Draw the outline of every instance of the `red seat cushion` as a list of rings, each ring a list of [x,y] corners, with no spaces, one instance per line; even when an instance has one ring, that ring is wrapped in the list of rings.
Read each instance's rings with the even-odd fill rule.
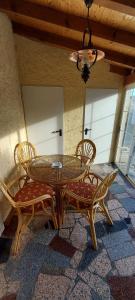
[[[96,189],[96,186],[92,184],[90,184],[83,182],[71,182],[66,185],[66,190],[70,190],[71,191],[78,196],[82,197],[86,199],[90,199],[92,198],[94,193]],[[76,206],[76,200],[75,198],[70,196],[70,199],[68,196],[68,201],[70,205]],[[89,204],[85,204],[85,202],[80,202],[80,208],[84,208],[88,207]]]
[[[15,198],[16,203],[17,201],[24,202],[34,199],[38,198],[40,196],[45,195],[47,194],[51,196],[49,197],[48,197],[48,200],[44,201],[45,208],[51,205],[51,199],[54,194],[55,194],[53,189],[49,186],[47,184],[36,182],[31,182],[26,184],[16,193]],[[38,211],[43,210],[41,203],[39,203],[35,205],[34,208],[37,212],[38,209]],[[32,206],[29,206],[25,208],[22,210],[32,211]]]

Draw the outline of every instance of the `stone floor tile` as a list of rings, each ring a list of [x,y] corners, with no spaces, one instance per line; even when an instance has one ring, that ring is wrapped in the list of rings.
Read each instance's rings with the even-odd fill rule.
[[[110,248],[115,246],[116,245],[129,241],[131,241],[131,237],[128,232],[127,230],[123,230],[121,231],[112,233],[107,235],[102,238],[102,240],[106,248]]]
[[[107,234],[110,233],[118,232],[128,228],[126,223],[124,219],[124,221],[120,219],[120,220],[117,221],[113,221],[113,225],[110,225],[110,224],[103,222],[105,223],[103,223],[106,230]]]
[[[127,192],[126,191],[125,187],[116,183],[113,183],[111,187],[110,188],[110,192],[113,194],[119,194]]]
[[[61,228],[66,228],[73,227],[75,223],[75,214],[71,213],[66,213],[64,217],[63,226],[62,224]]]
[[[89,282],[91,275],[91,274],[87,269],[85,270],[80,272],[79,270],[78,275],[80,278],[81,279],[87,283]]]
[[[59,231],[59,236],[62,238],[69,239],[70,233],[69,228],[63,229],[61,228]]]
[[[118,215],[122,218],[123,218],[123,219],[128,217],[128,212],[126,210],[126,208],[125,210],[122,206],[121,208],[118,208],[117,211]]]
[[[68,289],[70,284],[70,279],[66,277],[62,276],[53,276],[40,274],[38,277],[38,281],[37,281],[33,298],[33,300],[52,300],[56,299],[60,300],[64,300]]]
[[[118,260],[123,258],[126,257],[135,255],[135,249],[134,245],[130,242],[126,242],[124,243],[118,244],[111,248],[107,248],[107,251],[109,256],[112,262],[113,261]]]
[[[84,299],[85,300],[92,300],[90,289],[90,287],[83,282],[82,281],[78,281],[78,282],[74,288],[71,294],[68,299],[69,300],[73,300],[75,299],[78,300],[76,299],[80,300]]]
[[[105,228],[104,223],[99,221],[100,222],[96,222],[95,225],[96,237],[99,239],[103,237],[107,233]],[[89,236],[91,236],[90,231],[90,226],[88,225],[85,227],[87,231]]]
[[[132,226],[135,228],[135,213],[131,213],[133,214],[129,214],[129,216],[131,219]]]
[[[69,277],[71,279],[75,279],[77,275],[77,270],[74,269],[69,267],[69,269],[68,267],[65,271],[65,276]]]
[[[110,211],[109,212],[109,213],[112,219],[112,221],[116,221],[120,220],[120,217],[116,210],[112,210]]]
[[[72,279],[70,282],[69,287],[66,294],[65,299],[66,300],[68,300],[70,295],[72,292],[72,291],[74,288],[76,284],[76,281]]]
[[[128,230],[128,232],[134,240],[135,238],[135,228],[130,227]]]
[[[1,299],[0,297],[0,300],[16,300],[17,298],[16,299],[17,295],[15,294],[7,294],[7,295],[2,297]]]
[[[111,199],[113,200],[109,200],[107,203],[109,211],[110,210],[111,210],[122,207],[121,203],[116,199]]]
[[[64,274],[66,268],[68,268],[70,264],[70,257],[68,257],[64,255],[59,252],[53,250],[48,247],[47,247],[44,252],[44,260],[41,267],[40,272],[53,275],[59,275]]]
[[[102,244],[98,243],[98,249],[96,251],[94,250],[88,245],[86,249],[83,253],[82,258],[78,266],[78,271],[81,272],[86,270],[87,268],[97,256],[101,253],[102,249]]]
[[[65,240],[57,235],[52,239],[52,240],[50,244],[49,245],[50,248],[56,251],[61,253],[62,254],[71,258],[72,258],[75,253],[77,249],[75,247]]]
[[[71,235],[70,238],[71,241],[73,246],[80,250],[84,250],[86,248],[87,238],[87,233],[85,228],[83,227],[78,223],[75,224],[77,225],[75,225]]]
[[[79,219],[79,223],[84,227],[89,225],[89,222],[86,217],[83,217]]]
[[[70,264],[73,268],[77,268],[82,258],[82,252],[78,251],[77,250],[70,262]]]
[[[129,195],[126,191],[126,193],[119,194],[115,194],[115,197],[118,199],[122,199],[130,197],[129,196]]]
[[[131,197],[135,198],[135,190],[132,188],[131,187],[128,191],[130,196],[133,196]]]
[[[88,285],[100,296],[102,300],[110,300],[110,289],[107,283],[103,280],[97,275],[92,274],[89,279]]]
[[[107,275],[110,271],[112,268],[110,260],[106,251],[107,250],[103,250],[98,256],[93,259],[93,261],[89,264],[88,268],[90,272],[94,272],[100,276],[103,277],[107,276]]]
[[[135,211],[135,199],[133,198],[127,197],[129,198],[124,199],[120,199],[120,201],[123,207],[130,213],[134,213]]]
[[[124,276],[128,276],[135,275],[135,256],[131,256],[131,257],[124,258],[115,262],[116,269],[118,270],[119,275]]]
[[[17,294],[20,287],[20,282],[18,281],[9,281],[7,284],[7,293],[10,294]]]
[[[115,300],[131,300],[135,299],[135,277],[122,277],[114,276],[109,278],[108,277],[108,282],[110,286],[111,290],[111,293]]]
[[[49,245],[51,241],[57,233],[57,230],[53,230],[42,228],[41,230],[37,231],[36,235],[34,237],[33,241],[39,243],[43,244],[44,245]]]

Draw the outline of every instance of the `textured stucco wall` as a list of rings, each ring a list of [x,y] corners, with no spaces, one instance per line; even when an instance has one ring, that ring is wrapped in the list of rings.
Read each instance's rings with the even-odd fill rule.
[[[0,13],[0,179],[4,180],[8,180],[14,170],[14,148],[17,143],[21,140],[25,139],[25,135],[23,111],[21,99],[19,82],[18,77],[16,60],[14,42],[14,37],[12,32],[11,23],[5,15]],[[4,220],[8,213],[10,207],[7,201],[3,198],[1,193],[0,195],[0,212],[2,216]]]
[[[19,72],[21,85],[33,85],[56,86],[60,86],[64,87],[64,152],[69,154],[74,153],[76,145],[82,137],[83,112],[83,108],[85,99],[85,95],[86,87],[109,88],[121,88],[124,79],[120,76],[109,72],[109,64],[103,61],[96,63],[92,70],[91,74],[91,78],[86,85],[80,78],[80,74],[73,63],[69,61],[69,55],[71,52],[64,49],[60,49],[47,44],[42,42],[35,41],[16,35],[16,46],[19,69]]]

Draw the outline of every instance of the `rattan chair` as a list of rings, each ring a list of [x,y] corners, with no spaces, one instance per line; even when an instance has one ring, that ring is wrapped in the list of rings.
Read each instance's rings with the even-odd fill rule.
[[[23,142],[17,144],[14,151],[14,160],[16,165],[21,166],[23,167],[26,172],[27,172],[28,163],[29,163],[32,158],[36,157],[36,152],[35,148],[31,143],[27,141],[23,141]]]
[[[57,230],[57,220],[55,212],[55,197],[54,192],[52,188],[46,184],[42,183],[34,182],[25,183],[22,188],[18,190],[14,196],[12,194],[11,190],[13,187],[13,183],[7,186],[7,185],[0,181],[0,188],[4,195],[7,199],[11,205],[13,209],[13,213],[17,215],[18,217],[18,224],[11,252],[12,252],[12,255],[16,255],[18,252],[20,245],[21,235],[32,220],[34,216],[45,215],[49,217],[53,222],[54,226]],[[20,180],[17,181],[20,182]],[[22,181],[22,176],[21,179]]]
[[[62,196],[64,199],[63,203],[64,203],[63,213],[62,220],[64,217],[64,212],[67,211],[74,211],[85,214],[89,222],[90,226],[91,237],[94,250],[95,249],[97,249],[97,242],[95,228],[94,224],[96,213],[97,210],[104,214],[111,225],[113,224],[112,220],[110,216],[107,208],[105,205],[104,200],[108,192],[108,188],[112,183],[116,176],[117,172],[117,170],[116,170],[107,175],[102,181],[101,177],[98,176],[93,173],[87,173],[84,179],[84,182],[71,182],[66,185],[62,192]]]
[[[78,144],[76,148],[75,156],[79,157],[83,162],[85,162],[89,169],[91,162],[92,164],[94,160],[96,155],[96,147],[94,143],[94,142],[88,139],[85,139],[81,140]]]

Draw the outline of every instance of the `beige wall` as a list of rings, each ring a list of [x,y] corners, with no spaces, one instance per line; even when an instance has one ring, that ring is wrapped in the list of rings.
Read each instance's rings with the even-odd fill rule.
[[[22,37],[16,35],[15,39],[16,41],[16,46],[19,69],[20,79],[21,85],[34,85],[57,86],[64,86],[64,141],[65,139],[64,148],[64,153],[74,153],[76,145],[82,137],[83,112],[83,108],[85,99],[85,93],[86,87],[109,88],[121,88],[124,79],[120,76],[109,72],[109,64],[103,61],[96,63],[92,70],[91,77],[90,81],[86,84],[81,80],[81,76],[76,67],[73,63],[69,61],[69,55],[71,52],[64,49],[60,49],[49,45],[42,42],[35,41]]]
[[[21,140],[25,138],[24,120],[23,115],[23,110],[21,100],[19,83],[17,69],[15,53],[14,44],[14,39],[10,22],[6,16],[0,13],[0,179],[7,180],[11,174],[14,170],[14,148],[16,144]],[[0,192],[0,213],[3,219],[5,219],[9,211],[10,207],[7,201],[3,197]]]

